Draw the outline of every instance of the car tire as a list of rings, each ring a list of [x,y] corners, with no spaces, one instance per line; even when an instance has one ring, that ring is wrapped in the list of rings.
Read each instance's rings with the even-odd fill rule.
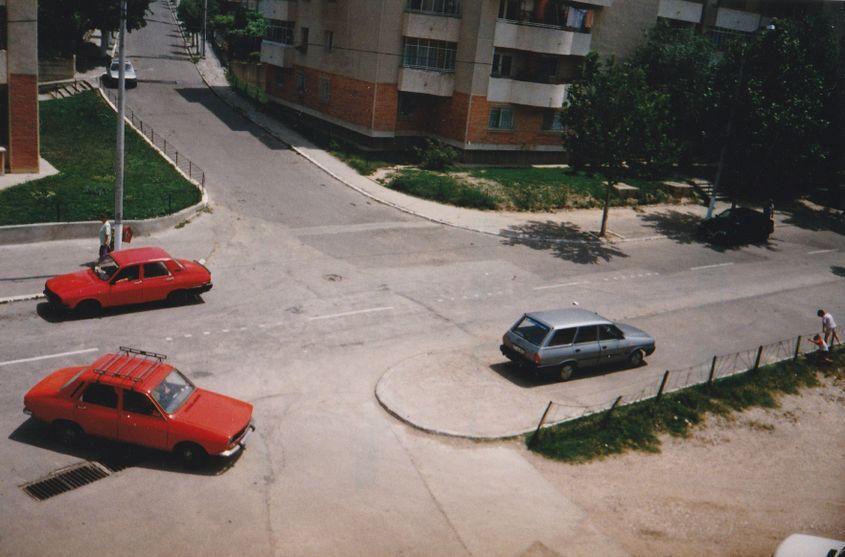
[[[645,353],[643,349],[638,349],[628,356],[628,361],[629,367],[637,367],[641,366],[644,362],[645,357]]]
[[[95,300],[84,300],[77,305],[75,309],[77,314],[82,317],[93,317],[97,315],[101,312],[102,308],[99,302]]]
[[[54,431],[57,441],[65,447],[75,447],[80,445],[85,436],[84,431],[76,423],[61,420],[53,423]]]
[[[179,444],[174,451],[177,458],[183,467],[187,469],[196,469],[204,465],[208,458],[207,452],[200,446],[194,443],[187,442]]]
[[[167,298],[168,303],[172,306],[178,306],[186,304],[188,300],[188,295],[187,291],[183,290],[175,290],[170,293]]]
[[[558,370],[559,377],[562,381],[566,381],[571,378],[571,377],[576,370],[576,365],[572,363],[568,363],[560,366]]]

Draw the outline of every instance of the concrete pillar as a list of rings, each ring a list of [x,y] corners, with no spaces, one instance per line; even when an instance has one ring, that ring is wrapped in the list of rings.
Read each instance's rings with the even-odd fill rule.
[[[38,67],[37,44],[37,2],[33,0],[7,0],[7,62],[8,104],[8,163],[10,172],[38,172],[40,156],[39,141],[38,87],[37,79]]]

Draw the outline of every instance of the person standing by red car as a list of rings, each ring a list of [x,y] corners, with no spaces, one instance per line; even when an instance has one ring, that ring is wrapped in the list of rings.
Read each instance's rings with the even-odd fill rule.
[[[99,230],[99,245],[98,264],[111,251],[112,229],[107,216],[104,212],[100,217],[101,226]]]

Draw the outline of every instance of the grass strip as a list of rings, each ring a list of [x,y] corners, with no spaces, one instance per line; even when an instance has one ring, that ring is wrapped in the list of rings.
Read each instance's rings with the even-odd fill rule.
[[[496,198],[482,191],[457,180],[452,176],[428,171],[408,169],[395,173],[388,184],[388,187],[414,196],[462,207],[482,209],[494,209],[498,206]]]
[[[653,399],[618,408],[609,419],[605,412],[542,429],[530,450],[551,458],[571,463],[581,463],[631,450],[659,453],[661,433],[685,438],[693,426],[700,423],[707,414],[726,415],[755,406],[770,408],[777,407],[779,396],[786,394],[795,394],[802,388],[819,385],[818,373],[842,377],[845,366],[845,350],[839,349],[831,353],[833,364],[818,365],[806,357],[778,363],[719,380],[710,385],[698,385],[665,395],[659,402]],[[530,433],[526,438],[526,443],[532,438]]]
[[[0,191],[0,225],[97,220],[100,213],[112,215],[114,207],[116,115],[93,90],[67,98],[40,102],[42,156],[60,171],[56,175],[28,182]],[[125,135],[124,217],[128,219],[144,219],[170,214],[197,203],[201,197],[200,191],[182,176],[132,129],[127,125]]]

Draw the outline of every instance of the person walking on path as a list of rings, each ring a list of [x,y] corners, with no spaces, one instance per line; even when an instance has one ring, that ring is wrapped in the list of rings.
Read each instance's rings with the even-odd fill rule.
[[[835,341],[841,343],[841,342],[837,332],[837,326],[832,315],[824,310],[822,309],[818,309],[817,314],[822,320],[822,330],[824,337],[824,341],[831,347]]]
[[[103,260],[110,251],[110,248],[112,236],[112,230],[111,225],[108,220],[107,215],[101,214],[100,216],[101,226],[99,230],[99,249],[98,262]]]

